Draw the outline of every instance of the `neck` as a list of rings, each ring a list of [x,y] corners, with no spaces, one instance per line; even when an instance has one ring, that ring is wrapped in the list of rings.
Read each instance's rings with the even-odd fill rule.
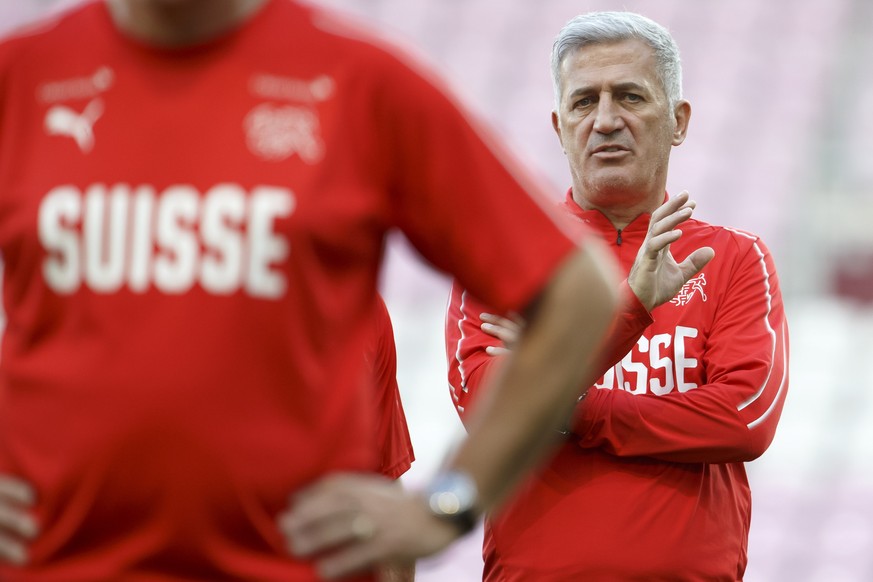
[[[267,0],[106,0],[113,20],[118,28],[129,35],[149,43],[162,46],[177,47],[199,44],[214,39],[235,28],[250,18]]]
[[[637,193],[607,194],[591,195],[574,187],[572,196],[575,202],[584,210],[597,210],[606,216],[617,230],[622,230],[642,214],[650,214],[662,204],[664,197],[664,190],[642,194]]]

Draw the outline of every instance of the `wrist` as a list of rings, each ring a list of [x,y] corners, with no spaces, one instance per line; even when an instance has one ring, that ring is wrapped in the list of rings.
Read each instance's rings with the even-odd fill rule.
[[[480,516],[478,488],[470,475],[460,470],[445,470],[436,475],[424,491],[425,501],[431,515],[451,525],[457,529],[460,535],[464,535],[474,529]]]
[[[629,310],[636,308],[641,308],[648,313],[656,306],[654,300],[651,296],[651,292],[647,290],[639,289],[638,286],[631,282],[631,276],[623,282],[620,288],[620,295],[622,300]]]

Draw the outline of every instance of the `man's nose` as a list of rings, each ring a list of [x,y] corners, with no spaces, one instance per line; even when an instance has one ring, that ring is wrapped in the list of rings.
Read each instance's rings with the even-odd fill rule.
[[[608,134],[622,128],[624,123],[620,109],[610,95],[604,95],[598,100],[593,129],[599,133]]]

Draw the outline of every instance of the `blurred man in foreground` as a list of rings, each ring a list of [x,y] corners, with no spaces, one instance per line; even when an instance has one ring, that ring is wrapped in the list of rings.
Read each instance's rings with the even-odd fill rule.
[[[746,567],[751,504],[744,463],[760,456],[772,441],[787,389],[788,336],[778,280],[770,253],[758,237],[738,230],[710,225],[691,218],[694,206],[686,193],[665,197],[669,152],[684,141],[692,109],[682,96],[678,47],[664,27],[633,13],[590,13],[570,20],[556,39],[551,59],[556,100],[551,120],[569,161],[572,185],[561,208],[579,223],[599,233],[629,275],[621,287],[622,307],[601,357],[600,380],[580,389],[576,415],[558,456],[523,488],[521,494],[487,521],[484,552],[486,581],[647,580],[741,580]],[[524,325],[455,283],[446,323],[450,383],[457,408],[463,419],[476,409],[483,382],[492,374]]]
[[[570,415],[577,385],[593,378],[592,356],[613,314],[615,300],[609,262],[591,242],[573,243],[536,201],[543,194],[479,132],[427,74],[353,25],[290,0],[109,0],[87,4],[0,43],[0,245],[5,264],[4,301],[8,320],[0,357],[0,502],[0,578],[5,581],[84,580],[311,580],[355,574],[368,581],[376,564],[402,563],[438,551],[471,527],[478,514],[494,506],[553,443],[555,431]],[[499,308],[522,310],[531,322],[489,405],[471,425],[470,434],[423,494],[399,492],[391,481],[379,476],[373,395],[361,383],[385,233],[396,226],[425,257]],[[535,377],[541,390],[532,398],[525,389]]]

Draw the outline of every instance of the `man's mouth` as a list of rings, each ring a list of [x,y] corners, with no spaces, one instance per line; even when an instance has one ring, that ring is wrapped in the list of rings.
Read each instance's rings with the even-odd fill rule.
[[[607,153],[624,152],[629,152],[628,148],[618,145],[603,145],[599,146],[593,150],[593,154]]]
[[[601,145],[592,150],[591,156],[592,158],[606,162],[616,162],[624,159],[631,154],[631,150],[623,146],[613,144],[611,145]]]

